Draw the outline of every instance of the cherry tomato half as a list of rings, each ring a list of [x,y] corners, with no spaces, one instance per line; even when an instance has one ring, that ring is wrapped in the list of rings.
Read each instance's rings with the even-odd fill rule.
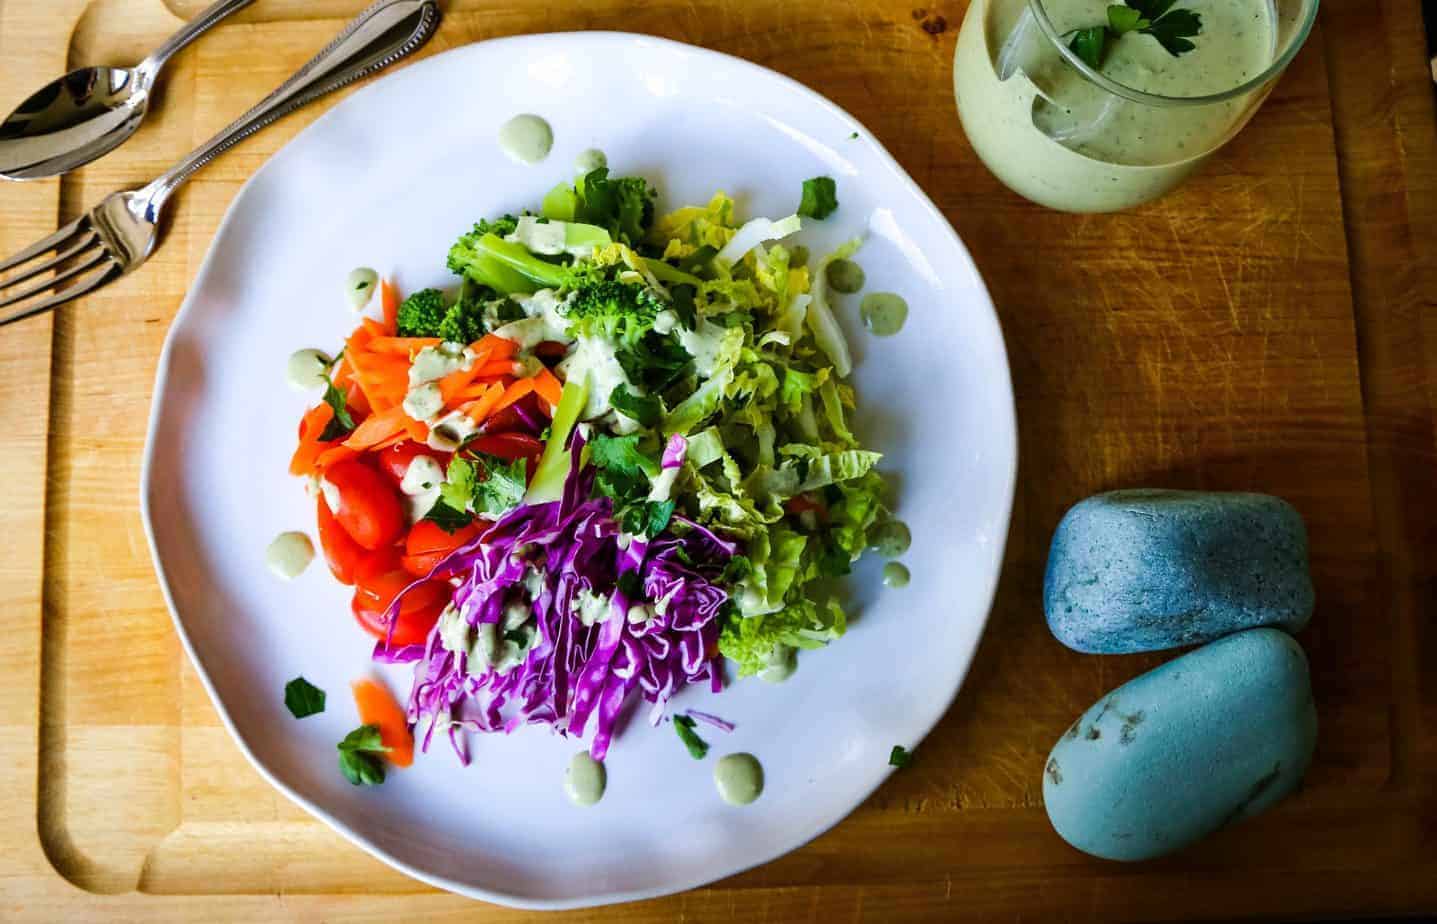
[[[367,556],[357,570],[352,609],[359,624],[370,634],[382,640],[390,630],[385,618],[389,607],[396,596],[413,582],[413,577],[399,567],[398,550],[384,549]],[[400,604],[390,641],[393,646],[423,644],[451,597],[453,589],[444,581],[425,581],[405,594]]]
[[[513,461],[519,459],[538,459],[544,448],[544,443],[535,437],[523,433],[513,432],[483,434],[466,445],[476,451],[497,457],[506,461]]]
[[[456,549],[469,543],[483,531],[486,525],[476,522],[472,522],[450,534],[431,521],[421,520],[412,527],[405,542],[404,555],[401,560],[402,568],[413,577],[426,577],[446,557]]]
[[[354,584],[356,571],[367,553],[340,524],[329,509],[323,497],[317,498],[317,525],[321,548],[332,573],[342,584]]]
[[[396,486],[402,481],[411,463],[415,457],[422,455],[435,459],[442,469],[446,468],[451,454],[438,451],[416,441],[406,440],[378,452],[377,456],[380,469]]]
[[[396,489],[374,469],[354,460],[331,465],[325,472],[325,479],[339,491],[339,510],[332,511],[335,517],[357,543],[367,549],[373,550],[392,545],[403,535],[406,519],[405,511]]]

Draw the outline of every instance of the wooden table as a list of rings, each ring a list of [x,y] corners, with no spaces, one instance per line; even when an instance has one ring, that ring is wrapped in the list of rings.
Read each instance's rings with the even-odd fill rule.
[[[775,863],[690,894],[576,915],[588,920],[671,921],[1219,918],[1437,911],[1437,628],[1437,259],[1437,125],[1416,0],[1326,0],[1313,38],[1253,125],[1180,193],[1135,213],[1079,218],[1033,208],[1002,188],[975,159],[954,117],[949,70],[963,0],[774,3],[748,0],[670,2],[455,0],[430,53],[502,33],[599,28],[652,32],[742,55],[812,85],[864,120],[946,212],[987,276],[1007,334],[1019,405],[1023,462],[1007,565],[990,628],[958,702],[919,751],[920,758],[829,834]],[[247,176],[326,106],[320,105],[261,134],[216,162],[181,193],[165,245],[142,271],[67,310],[0,331],[0,432],[5,433],[0,587],[8,629],[0,639],[0,918],[19,920],[521,918],[517,913],[431,891],[363,855],[266,787],[225,734],[179,648],[151,571],[138,512],[138,467],[156,358],[167,327],[230,199]],[[1042,757],[1073,717],[1103,692],[1163,659],[1081,657],[1057,645],[1043,626],[1039,590],[1049,534],[1067,505],[1099,489],[1138,485],[1264,490],[1292,499],[1309,521],[1319,612],[1302,640],[1311,658],[1323,732],[1305,790],[1270,813],[1158,863],[1121,867],[1078,855],[1051,832],[1039,801]],[[363,0],[262,0],[175,60],[147,126],[121,151],[61,181],[0,187],[0,255],[19,249],[113,189],[145,180],[257,99],[324,43]],[[0,0],[0,110],[69,65],[135,61],[203,0]]]

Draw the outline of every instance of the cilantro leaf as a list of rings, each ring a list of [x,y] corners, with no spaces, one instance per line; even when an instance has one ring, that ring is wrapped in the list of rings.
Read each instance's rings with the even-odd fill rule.
[[[637,572],[627,571],[619,575],[616,583],[619,592],[632,602],[644,599],[644,593],[642,581]]]
[[[286,706],[294,718],[299,719],[324,712],[326,699],[325,692],[311,684],[303,677],[299,676],[288,682],[284,689],[284,698]]]
[[[476,467],[472,462],[456,454],[449,463],[446,474],[446,481],[440,488],[440,497],[436,505],[443,504],[455,511],[468,511],[473,500],[477,476]]]
[[[1076,30],[1068,46],[1086,65],[1095,70],[1100,69],[1105,58],[1108,44],[1111,34],[1107,26],[1097,26]]]
[[[486,472],[486,477],[473,484],[473,510],[479,514],[502,515],[520,504],[526,491],[526,464],[523,457],[508,463],[497,457],[479,454],[478,458]]]
[[[706,756],[709,746],[694,730],[696,723],[691,717],[680,715],[673,718],[674,727],[678,736],[694,759],[701,760]]]
[[[662,502],[644,501],[636,503],[626,508],[619,517],[620,524],[624,531],[634,535],[642,535],[650,539],[657,537],[667,526],[671,520],[676,504],[670,500]]]
[[[590,443],[590,462],[599,468],[612,470],[627,475],[649,478],[659,473],[660,461],[658,452],[647,452],[639,447],[641,436],[637,434],[626,436],[612,436],[598,433]]]
[[[658,425],[663,416],[663,407],[659,398],[652,395],[634,395],[625,385],[620,384],[611,392],[610,403],[623,414],[637,421],[644,427],[653,427]]]
[[[629,381],[642,386],[650,393],[662,392],[682,377],[689,367],[692,357],[672,334],[666,335],[649,332],[632,347],[621,347],[615,355]]]
[[[823,220],[837,210],[836,183],[830,176],[820,176],[803,181],[801,201],[796,213],[800,216]]]
[[[913,757],[912,752],[899,745],[895,745],[890,752],[889,761],[889,765],[898,768],[905,768],[911,765]]]
[[[340,770],[352,785],[378,785],[385,781],[385,771],[380,756],[390,749],[383,745],[378,727],[374,725],[365,725],[352,730],[338,745]]]
[[[1155,21],[1169,11],[1175,4],[1177,0],[1124,0],[1127,6],[1139,12],[1142,18]]]
[[[446,532],[452,534],[470,523],[474,517],[466,510],[459,510],[452,507],[442,499],[438,499],[431,507],[423,519],[433,522]]]
[[[730,559],[719,578],[718,583],[726,585],[736,584],[750,575],[754,571],[751,559],[743,555],[734,555]]]
[[[348,435],[355,429],[355,423],[347,408],[347,399],[343,392],[334,386],[331,380],[326,376],[326,388],[323,399],[335,412],[320,435],[320,441],[332,441]]]

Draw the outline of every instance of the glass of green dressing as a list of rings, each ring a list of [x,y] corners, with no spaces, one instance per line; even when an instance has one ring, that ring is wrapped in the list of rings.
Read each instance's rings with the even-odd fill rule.
[[[1141,10],[1155,8],[1149,0],[972,0],[962,27],[955,54],[954,75],[958,112],[968,138],[981,159],[1008,187],[1039,204],[1072,212],[1102,212],[1129,208],[1155,199],[1177,186],[1247,123],[1304,42],[1314,22],[1319,0],[1176,0],[1164,13],[1196,14],[1202,28],[1195,34],[1152,19],[1145,28],[1119,32],[1109,29],[1113,16],[1135,23]],[[1192,47],[1175,56],[1169,48],[1175,33]],[[1072,43],[1086,33],[1088,56]]]

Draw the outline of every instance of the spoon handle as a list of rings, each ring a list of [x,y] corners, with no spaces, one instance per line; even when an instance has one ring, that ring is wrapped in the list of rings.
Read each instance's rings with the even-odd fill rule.
[[[326,94],[380,70],[412,53],[426,42],[437,28],[440,16],[436,0],[377,0],[346,26],[339,36],[266,98],[187,156],[184,160],[137,192],[140,199],[148,200],[147,217],[154,219],[172,192],[198,170],[225,151],[261,129]]]
[[[152,82],[169,58],[192,42],[203,33],[229,15],[249,5],[254,0],[217,0],[186,24],[137,65],[136,69],[146,84]]]

